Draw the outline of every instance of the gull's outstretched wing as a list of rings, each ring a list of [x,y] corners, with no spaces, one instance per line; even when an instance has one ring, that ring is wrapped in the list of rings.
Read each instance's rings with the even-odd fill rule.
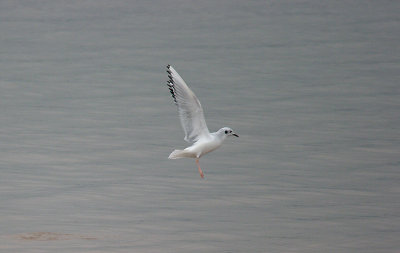
[[[203,136],[207,136],[209,133],[204,117],[203,110],[199,100],[193,92],[189,88],[185,82],[181,77],[175,70],[174,68],[167,64],[167,71],[169,79],[167,83],[175,103],[177,105],[178,109],[179,116],[182,127],[185,133],[185,141],[190,142],[194,142]]]

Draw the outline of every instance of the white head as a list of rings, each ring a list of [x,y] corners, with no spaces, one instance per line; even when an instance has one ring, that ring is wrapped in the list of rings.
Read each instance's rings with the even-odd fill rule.
[[[239,137],[239,135],[238,135],[235,133],[234,133],[232,129],[228,127],[224,127],[222,128],[218,131],[221,135],[225,135],[225,137],[228,136],[232,136]]]

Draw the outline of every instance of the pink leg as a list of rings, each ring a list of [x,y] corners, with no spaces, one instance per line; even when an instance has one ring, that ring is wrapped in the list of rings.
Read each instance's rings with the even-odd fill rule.
[[[199,163],[199,159],[196,159],[196,163],[200,174],[201,178],[204,178],[204,176],[203,172],[200,167]]]

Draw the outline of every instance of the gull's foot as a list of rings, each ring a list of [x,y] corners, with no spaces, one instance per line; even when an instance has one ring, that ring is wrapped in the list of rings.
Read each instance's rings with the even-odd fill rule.
[[[203,177],[204,179],[204,175],[203,172],[200,167],[199,160],[200,159],[196,159],[196,163],[198,168],[199,173],[202,179]]]

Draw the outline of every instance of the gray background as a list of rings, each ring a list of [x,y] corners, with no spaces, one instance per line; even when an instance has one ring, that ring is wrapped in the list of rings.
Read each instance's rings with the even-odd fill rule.
[[[2,0],[0,8],[0,252],[337,252],[399,252],[400,248],[400,132],[400,43],[400,1],[230,1],[188,1],[178,0],[146,1],[92,0],[66,1],[58,0],[26,1]],[[241,137],[228,139],[221,148],[200,160],[206,179],[200,179],[193,159],[167,160],[171,150],[186,147],[176,110],[166,86],[165,64],[173,65],[201,100],[210,130],[215,131],[223,126],[232,127]],[[55,236],[34,238],[40,232],[51,233]]]

